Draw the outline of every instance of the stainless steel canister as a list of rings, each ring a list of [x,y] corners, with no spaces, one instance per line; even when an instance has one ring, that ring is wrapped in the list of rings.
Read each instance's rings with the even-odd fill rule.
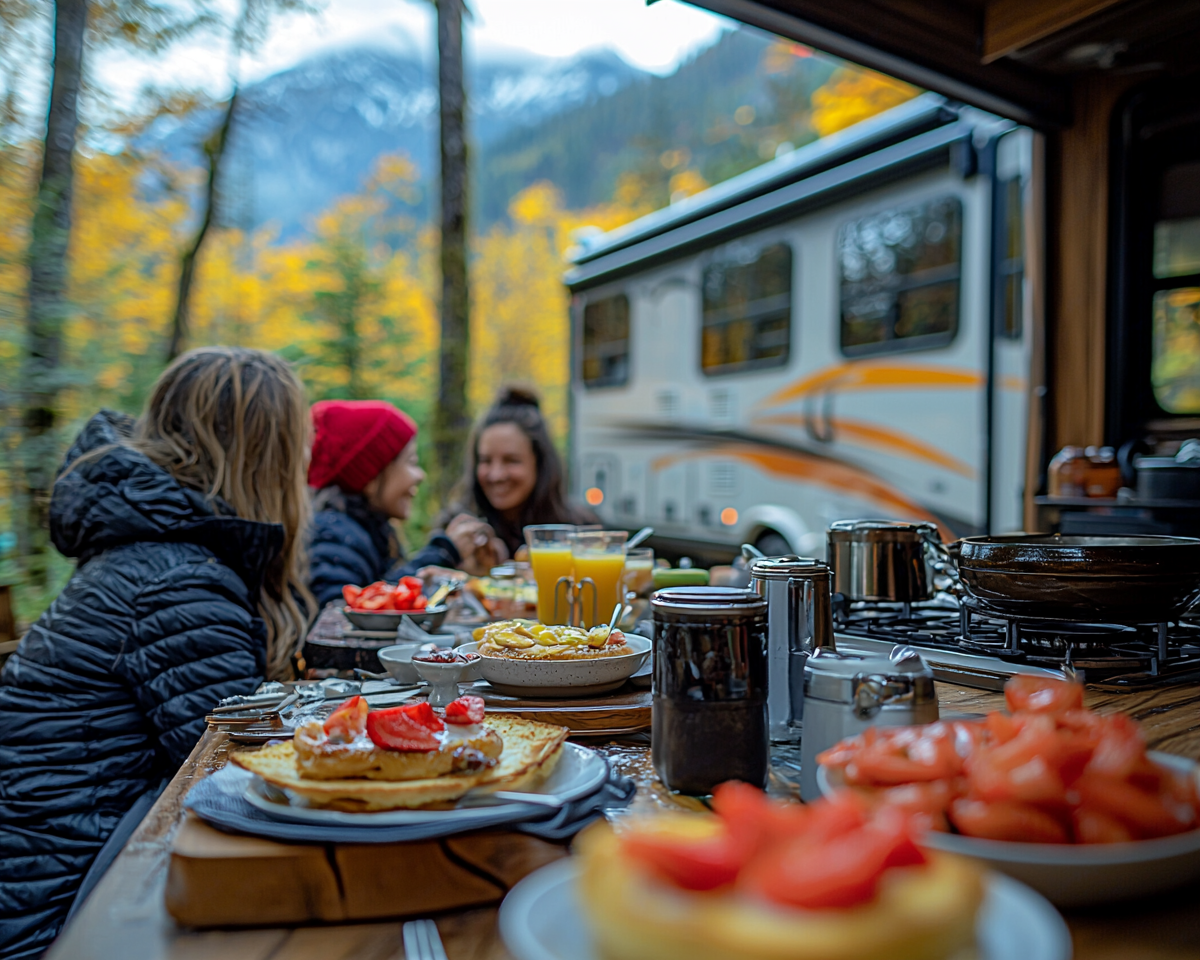
[[[845,596],[848,601],[884,601],[908,603],[931,599],[930,574],[927,561],[927,544],[941,544],[935,524],[923,522],[904,522],[885,520],[843,520],[831,524],[827,536],[827,558],[834,572],[833,591]]]
[[[831,570],[821,561],[792,556],[757,559],[750,565],[751,587],[767,601],[768,635],[768,705],[770,737],[774,741],[794,741],[800,739],[804,707],[804,666],[811,653],[820,648],[833,649],[835,645],[831,613]]]
[[[888,657],[862,657],[825,649],[815,651],[807,660],[804,677],[805,712],[801,756],[801,797],[808,802],[821,794],[817,782],[817,755],[845,738],[855,735],[872,726],[900,726],[931,723],[939,718],[937,698],[932,671],[914,649],[898,645]]]

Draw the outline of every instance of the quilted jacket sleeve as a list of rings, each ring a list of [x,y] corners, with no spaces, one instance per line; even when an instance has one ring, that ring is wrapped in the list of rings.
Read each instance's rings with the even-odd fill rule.
[[[212,558],[178,565],[143,588],[135,602],[136,624],[131,643],[118,659],[116,669],[124,675],[134,697],[152,729],[162,753],[174,769],[182,764],[204,731],[206,713],[223,697],[250,693],[263,681],[267,642],[262,622],[254,613],[244,582],[228,568]]]
[[[415,576],[420,569],[427,566],[439,566],[453,569],[457,567],[461,559],[457,549],[451,540],[439,531],[433,535],[427,545],[411,557],[402,558],[389,569],[383,579],[396,582],[404,576]]]
[[[364,586],[382,578],[384,569],[378,552],[363,529],[343,514],[333,511],[321,511],[314,517],[313,534],[309,548],[310,570],[310,588],[320,606],[341,598],[343,584]]]

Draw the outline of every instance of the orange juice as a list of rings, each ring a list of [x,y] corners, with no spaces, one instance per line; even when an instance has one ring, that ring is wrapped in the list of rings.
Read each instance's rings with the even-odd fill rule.
[[[582,625],[589,628],[599,623],[607,623],[621,594],[620,583],[624,570],[624,553],[602,552],[576,552],[574,556],[574,571],[582,608]],[[578,587],[585,578],[590,578],[596,585],[596,601],[593,606],[593,594],[590,586]]]
[[[567,623],[570,615],[570,593],[566,590],[561,591],[562,602],[559,619],[555,619],[555,588],[560,577],[572,577],[573,557],[569,544],[565,544],[561,547],[538,548],[530,550],[530,559],[538,595],[537,606],[538,620],[546,624]]]

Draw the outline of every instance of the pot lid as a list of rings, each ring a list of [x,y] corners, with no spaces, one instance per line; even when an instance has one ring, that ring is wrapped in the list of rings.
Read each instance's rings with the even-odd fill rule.
[[[837,520],[829,526],[828,535],[831,540],[855,542],[893,542],[898,541],[911,542],[930,532],[937,537],[937,529],[935,524],[922,521],[909,522],[880,519]]]
[[[756,559],[750,566],[749,571],[753,578],[777,580],[818,576],[830,572],[829,566],[823,562],[812,558],[803,558],[793,555]]]
[[[907,702],[928,702],[936,699],[932,670],[911,646],[897,645],[888,657],[855,655],[823,647],[812,652],[805,665],[804,672],[805,697],[850,704],[865,683],[888,694],[882,702],[903,699]]]
[[[723,613],[729,615],[752,615],[766,612],[767,601],[752,590],[743,588],[711,586],[681,586],[662,588],[651,595],[651,607],[656,611],[686,614],[707,613]]]

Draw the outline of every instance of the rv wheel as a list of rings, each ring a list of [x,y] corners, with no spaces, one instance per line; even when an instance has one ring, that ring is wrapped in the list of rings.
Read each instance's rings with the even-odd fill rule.
[[[795,552],[786,539],[778,532],[767,530],[756,539],[755,546],[767,557],[790,555]]]

